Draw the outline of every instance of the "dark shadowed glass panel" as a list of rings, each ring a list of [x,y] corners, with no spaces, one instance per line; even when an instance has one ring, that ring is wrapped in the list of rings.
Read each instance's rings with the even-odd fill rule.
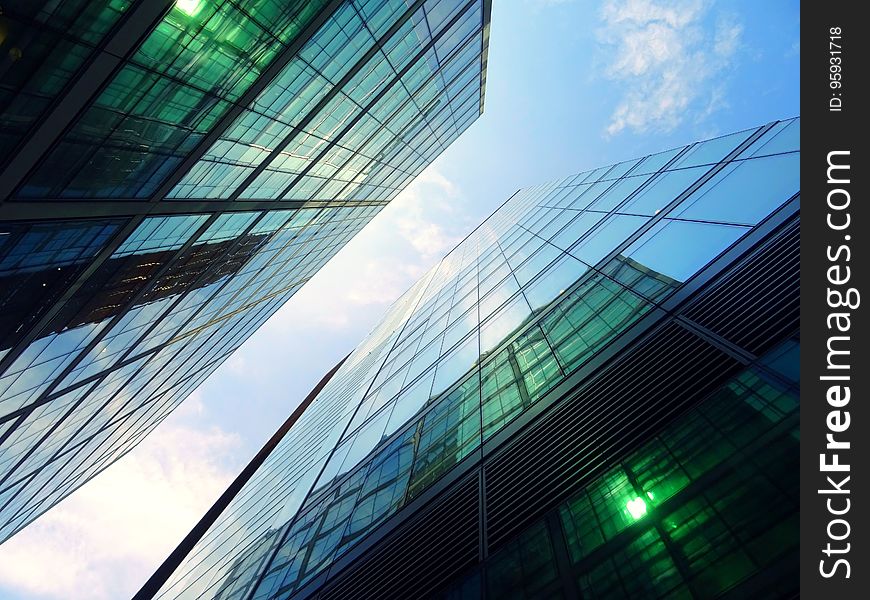
[[[133,0],[66,0],[62,2],[47,0],[9,0],[4,3],[0,23],[0,53],[6,57],[0,69],[0,156],[4,161],[70,82],[132,4]]]

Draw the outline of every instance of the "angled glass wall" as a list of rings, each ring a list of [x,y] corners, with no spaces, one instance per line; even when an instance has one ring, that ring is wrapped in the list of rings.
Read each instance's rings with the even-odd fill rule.
[[[717,260],[779,212],[795,209],[799,192],[799,120],[792,119],[601,168],[517,192],[388,309],[386,317],[345,362],[160,589],[159,598],[217,597],[266,599],[310,596],[352,560],[361,541],[377,534],[380,525],[435,488],[437,483],[489,442],[516,433],[509,427],[561,384],[615,344],[649,314],[669,314],[668,300]],[[599,546],[648,511],[664,514],[659,504],[678,490],[641,469],[644,450],[603,478],[599,488],[625,487],[628,501],[616,516],[600,516]],[[577,541],[578,582],[598,577],[596,569],[623,568],[615,547],[594,551]],[[640,525],[620,538],[619,552],[632,552],[642,570],[651,545],[665,543]],[[742,399],[766,415],[760,403],[774,404],[781,413],[794,413],[794,396],[782,397],[760,392]],[[539,550],[549,532],[532,531],[516,547],[545,561]],[[747,563],[734,564],[736,581],[762,567],[752,550]],[[707,467],[687,456],[679,468],[688,470],[686,486]],[[627,573],[620,580],[630,596],[645,589]],[[680,574],[691,589],[713,589],[717,583],[688,582],[696,571]],[[480,597],[480,573],[468,585],[477,590],[449,597]],[[749,371],[731,387],[752,388]],[[543,578],[543,568],[514,556]],[[685,589],[676,575],[669,590]],[[532,581],[526,597],[539,597]],[[506,597],[493,588],[489,597]],[[679,510],[675,499],[667,510]],[[738,549],[743,540],[728,542]],[[702,571],[706,562],[690,568]],[[513,577],[524,571],[510,568]]]
[[[0,44],[36,44],[42,37],[83,38],[87,51],[63,73],[58,72],[56,50],[45,48],[39,59],[28,49],[30,81],[9,79],[9,103],[0,106],[0,130],[13,151],[0,176],[0,248],[0,541],[7,538],[136,445],[482,113],[489,9],[481,0],[344,0],[277,3],[267,0],[113,2],[74,11],[43,2],[3,5],[8,34]],[[154,11],[152,26],[131,39],[130,29],[146,21],[147,10]],[[38,80],[53,77],[55,87],[38,87]]]
[[[796,366],[799,341],[790,340],[778,346],[759,363],[737,374],[707,399],[499,549],[474,573],[465,577],[440,598],[480,598],[484,580],[487,598],[659,598],[715,598],[730,593],[747,597],[774,597],[796,586],[796,573],[786,571],[796,566],[798,545],[798,382],[793,371],[772,370],[767,359],[775,356]],[[734,593],[748,582],[756,586],[757,594]],[[567,559],[561,566],[557,555]],[[787,586],[777,577],[788,578]]]

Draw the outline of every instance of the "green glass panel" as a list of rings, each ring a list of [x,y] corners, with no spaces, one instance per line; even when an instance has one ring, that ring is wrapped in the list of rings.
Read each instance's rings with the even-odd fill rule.
[[[489,598],[505,598],[528,599],[549,598],[557,581],[558,575],[553,547],[545,522],[539,522],[528,529],[492,557],[487,564],[487,590]]]
[[[754,367],[743,370],[704,402],[633,453],[622,466],[611,470],[557,508],[568,550],[585,597],[600,598],[640,597],[658,598],[713,597],[743,585],[763,567],[789,556],[796,560],[798,541],[797,441],[784,421],[797,418],[796,398],[764,379]],[[790,397],[782,401],[788,410],[772,420],[765,414],[764,398]],[[741,433],[747,426],[753,434],[748,438]],[[752,428],[754,422],[765,423],[764,428]]]
[[[604,538],[591,503],[587,493],[583,491],[559,507],[559,513],[571,559],[575,562],[579,561],[604,542]]]
[[[627,596],[623,589],[618,573],[612,561],[605,560],[579,575],[578,582],[583,598],[598,599],[621,598],[626,598]]]
[[[663,541],[655,530],[650,529],[634,541],[623,551],[615,554],[612,559],[620,574],[624,588],[628,591],[630,597],[645,598],[660,598],[683,583],[678,571]]]
[[[518,382],[521,378],[519,371],[511,362],[510,352],[506,349],[482,368],[483,420],[483,434],[488,437],[498,430],[506,423],[514,418],[531,405],[530,400],[521,394]]]
[[[626,467],[633,475],[643,492],[646,501],[653,505],[660,504],[680,491],[690,482],[689,478],[673,458],[660,440],[654,439],[626,461]]]
[[[608,342],[647,312],[650,305],[632,292],[598,274],[583,282],[579,287],[569,294],[542,319],[541,325],[559,360],[566,372],[571,371],[584,362]]]
[[[539,327],[535,326],[521,335],[482,367],[483,429],[485,438],[490,436],[529,407],[562,379],[562,373]]]
[[[638,495],[622,469],[616,469],[603,476],[587,488],[588,497],[597,517],[605,541],[609,540],[627,527],[633,524],[645,515],[647,510],[638,509]]]
[[[147,36],[129,62],[123,65],[90,107],[23,187],[21,194],[26,197],[148,197],[155,190],[235,101],[257,80],[275,57],[321,9],[324,1],[279,3],[266,0],[252,0],[245,2],[185,0],[176,4]]]
[[[112,27],[132,4],[132,0],[67,0],[63,2],[53,2],[42,0],[11,0],[3,3],[0,21],[0,53],[8,58],[0,83],[0,153],[4,156],[20,143],[32,126],[38,123],[43,113],[94,51],[94,46],[100,43]]]
[[[414,497],[418,495],[454,465],[480,445],[480,382],[476,373],[448,394],[432,409],[423,418],[414,466],[409,488],[409,497]]]

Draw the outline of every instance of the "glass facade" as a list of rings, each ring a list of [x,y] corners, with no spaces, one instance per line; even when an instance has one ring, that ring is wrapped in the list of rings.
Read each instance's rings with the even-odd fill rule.
[[[397,301],[377,327],[348,358],[160,589],[158,598],[306,598],[340,572],[387,520],[436,488],[446,475],[518,432],[512,427],[527,411],[560,398],[553,391],[611,349],[647,317],[671,314],[670,302],[711,269],[779,214],[795,209],[799,192],[799,120],[793,119],[597,169],[517,192]],[[793,550],[796,495],[789,465],[797,459],[797,383],[755,365],[637,451],[614,462],[609,471],[520,536],[494,551],[486,564],[448,593],[450,598],[489,597],[710,597],[767,568],[780,555],[765,549],[773,543]],[[744,466],[748,440],[768,439],[776,453]],[[779,513],[761,516],[758,502],[778,502]],[[789,476],[770,478],[771,462],[781,460]],[[748,497],[757,479],[769,495]],[[556,524],[563,561],[556,567]],[[796,352],[782,351],[783,363],[795,363]]]
[[[739,373],[707,399],[499,549],[474,572],[444,594],[444,598],[481,598],[481,580],[485,581],[487,598],[537,599],[542,598],[715,598],[731,592],[736,597],[775,597],[778,590],[756,583],[770,569],[792,567],[786,577],[790,586],[796,586],[799,516],[798,491],[799,399],[795,372],[773,370],[763,361]],[[788,340],[771,353],[797,365],[798,340]],[[755,585],[753,593],[740,585]]]
[[[0,173],[0,188],[13,190],[0,204],[0,541],[7,538],[136,445],[416,176],[482,113],[489,9],[479,0],[367,0],[276,2],[272,0],[171,1],[118,65],[96,82],[95,65],[115,51],[120,33],[141,20],[145,4],[113,0],[93,3],[15,2],[4,4],[1,48],[12,43],[23,55],[9,67],[21,77],[3,77],[0,105],[0,136],[8,148],[24,149]],[[58,115],[90,81],[90,99],[55,132],[55,141],[24,170],[19,163],[35,143],[31,135]],[[63,51],[63,44],[80,45],[81,52]]]
[[[87,0],[75,0],[63,2],[50,2],[35,0],[12,0],[4,3],[0,24],[0,49],[9,59],[4,64],[0,81],[0,157],[9,156],[87,60],[91,58],[105,41],[109,33],[133,3],[133,0],[113,0],[98,2]]]

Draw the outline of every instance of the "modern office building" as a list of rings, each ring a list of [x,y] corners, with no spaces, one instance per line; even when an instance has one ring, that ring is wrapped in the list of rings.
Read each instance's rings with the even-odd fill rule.
[[[490,4],[481,0],[128,0],[85,1],[12,0],[3,3],[0,19],[0,374],[0,541],[5,539],[132,448],[482,113],[483,108]]]
[[[795,118],[610,166],[517,192],[406,293],[358,348],[329,373],[142,589],[137,598],[303,599],[704,598],[787,598],[797,595],[799,271],[799,121]]]

